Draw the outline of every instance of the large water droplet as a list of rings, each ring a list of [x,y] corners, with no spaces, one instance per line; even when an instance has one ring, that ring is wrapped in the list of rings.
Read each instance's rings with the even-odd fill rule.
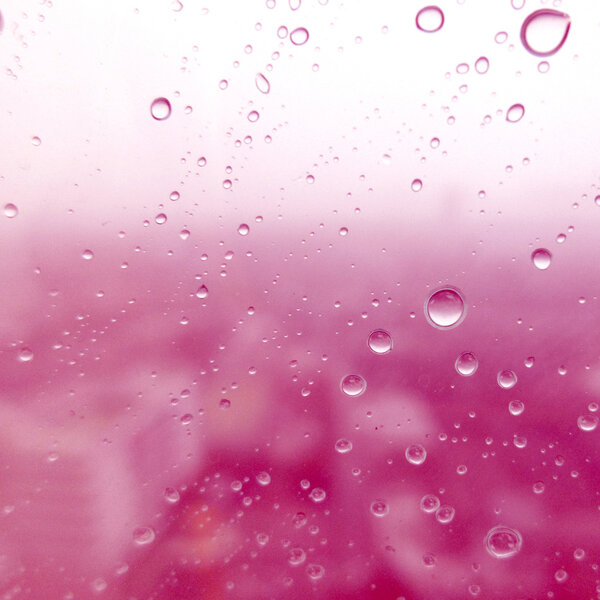
[[[525,109],[522,104],[516,103],[509,107],[506,115],[506,119],[508,122],[515,123],[521,120],[525,113]]]
[[[207,286],[203,285],[201,286],[200,286],[196,292],[196,296],[201,299],[205,299],[208,295],[208,291]]]
[[[532,261],[535,267],[541,270],[545,270],[550,266],[552,258],[552,254],[547,249],[543,248],[538,249],[534,250],[531,256]]]
[[[164,496],[166,501],[173,504],[177,503],[180,499],[180,494],[178,490],[174,488],[168,487],[165,489]]]
[[[474,354],[470,352],[464,352],[456,359],[455,364],[456,371],[461,375],[465,376],[469,376],[473,375],[476,371],[478,367],[478,360]]]
[[[268,94],[270,90],[270,83],[266,77],[262,73],[258,73],[255,77],[255,84],[257,88],[260,92],[264,94]]]
[[[152,117],[156,120],[162,121],[166,119],[170,116],[171,112],[171,105],[168,99],[160,97],[153,100],[150,109]]]
[[[362,376],[354,374],[349,374],[342,379],[340,385],[342,392],[351,397],[356,397],[362,394],[366,389],[367,385],[366,381]]]
[[[271,482],[271,477],[269,473],[265,471],[262,471],[256,475],[256,481],[262,486],[266,486],[270,484]]]
[[[305,551],[301,548],[292,548],[288,554],[288,563],[292,566],[297,566],[303,563],[306,559],[306,555]]]
[[[34,354],[32,350],[30,348],[24,347],[19,350],[18,357],[21,362],[29,362],[34,358]]]
[[[599,420],[598,416],[591,414],[579,416],[577,420],[577,424],[580,430],[588,432],[596,429],[598,425]]]
[[[452,506],[446,505],[441,505],[436,511],[435,515],[437,521],[443,524],[447,524],[451,522],[454,518],[455,514],[455,510]]]
[[[480,74],[486,74],[489,68],[489,61],[486,57],[482,56],[477,59],[475,63],[475,68],[476,72]]]
[[[517,530],[504,526],[494,526],[487,534],[485,538],[484,543],[486,549],[490,555],[496,558],[509,558],[515,555],[521,550],[522,544],[522,536]]]
[[[499,386],[504,389],[510,389],[516,385],[517,381],[517,376],[514,371],[506,369],[499,372],[497,376],[497,381]]]
[[[420,502],[420,507],[423,512],[428,513],[432,513],[436,511],[440,506],[440,501],[438,497],[432,494],[428,494],[423,496]]]
[[[326,498],[326,491],[321,488],[316,487],[311,490],[309,497],[312,501],[316,503],[320,503],[324,501]]]
[[[458,290],[451,288],[443,288],[433,293],[427,300],[425,304],[425,313],[428,320],[433,326],[442,329],[448,329],[456,326],[464,319],[466,311],[465,303],[461,294]]]
[[[444,15],[442,11],[439,7],[432,5],[423,8],[416,14],[416,25],[419,30],[430,33],[438,31],[441,29],[444,23]]]
[[[18,207],[14,204],[12,203],[8,203],[4,205],[3,211],[4,215],[8,218],[13,218],[17,216],[18,214]]]
[[[342,439],[337,440],[335,444],[335,449],[338,453],[343,454],[347,453],[351,451],[353,446],[352,442],[344,438],[340,438]]]
[[[293,44],[297,46],[304,45],[308,41],[309,37],[309,33],[306,28],[300,27],[293,30],[290,34],[290,39]]]
[[[309,564],[306,568],[306,572],[309,578],[315,581],[320,579],[325,575],[325,570],[322,565],[314,564]]]
[[[520,35],[521,41],[524,47],[532,54],[536,56],[549,56],[555,54],[562,47],[566,40],[570,29],[571,21],[568,14],[552,9],[539,9],[527,16],[522,25]]]
[[[238,230],[237,229],[239,235],[245,236],[249,234],[250,229],[248,225],[244,223],[243,223],[239,225]]]
[[[389,333],[384,330],[379,329],[374,331],[369,335],[368,342],[368,346],[374,353],[379,354],[385,354],[390,352],[393,344],[392,339]]]
[[[405,452],[405,456],[408,462],[415,465],[419,465],[423,464],[426,459],[427,453],[425,449],[422,445],[418,444],[413,444],[408,447]]]
[[[521,415],[524,411],[525,406],[523,402],[519,400],[512,400],[509,404],[508,408],[509,408],[510,415],[517,416]]]
[[[373,515],[377,517],[385,517],[389,512],[389,507],[387,503],[383,500],[377,499],[370,505],[370,510]]]
[[[140,546],[147,545],[153,542],[155,538],[155,533],[153,529],[149,527],[138,527],[133,532],[133,538],[136,545]]]

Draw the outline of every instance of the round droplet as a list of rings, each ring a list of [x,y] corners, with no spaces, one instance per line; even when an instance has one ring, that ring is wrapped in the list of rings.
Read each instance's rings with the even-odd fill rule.
[[[41,145],[41,139],[37,136],[33,136],[31,139],[32,145],[36,146],[36,147]]]
[[[427,300],[425,304],[425,314],[430,324],[440,329],[447,329],[455,327],[464,319],[466,311],[465,303],[461,294],[458,290],[451,288],[443,288],[433,293]]]
[[[323,566],[316,564],[308,564],[306,568],[306,572],[309,578],[315,581],[320,579],[324,576],[325,570]]]
[[[258,73],[255,77],[255,84],[257,88],[260,92],[264,94],[268,94],[270,90],[270,83],[266,77],[262,73]]]
[[[152,528],[148,527],[138,527],[133,532],[133,539],[135,544],[139,546],[147,545],[153,542],[155,538],[155,532]]]
[[[347,227],[343,227],[339,229],[339,235],[343,237],[347,236],[347,235],[349,231]]]
[[[256,481],[262,486],[266,486],[270,484],[271,482],[271,477],[269,473],[265,471],[262,471],[256,475]]]
[[[547,249],[543,248],[535,249],[531,255],[531,259],[535,267],[540,270],[544,270],[548,269],[551,264],[552,255]]]
[[[452,506],[446,505],[441,505],[436,511],[435,515],[437,521],[443,524],[447,524],[451,522],[454,518],[455,514],[455,510]]]
[[[474,354],[470,352],[464,352],[455,360],[455,368],[458,373],[463,376],[470,376],[474,374],[477,370],[478,366],[478,360]]]
[[[169,197],[171,201],[175,201],[179,200],[180,196],[180,193],[177,191],[172,191],[169,196]]]
[[[155,216],[155,222],[160,225],[161,225],[167,222],[167,218],[166,214],[162,213],[160,213]]]
[[[94,254],[92,250],[88,249],[87,249],[83,251],[81,257],[85,260],[90,260],[94,258]]]
[[[300,27],[293,30],[290,34],[290,39],[293,44],[297,46],[304,45],[308,41],[309,37],[309,33],[306,28]]]
[[[508,122],[515,123],[521,120],[525,113],[525,109],[522,104],[516,103],[509,107],[506,115],[506,119]]]
[[[466,465],[459,465],[457,468],[457,474],[461,475],[465,475],[467,473],[468,469]]]
[[[305,525],[306,525],[308,519],[307,518],[306,514],[303,512],[297,512],[292,519],[292,523],[294,527],[299,529]]]
[[[242,223],[238,228],[237,233],[243,236],[249,235],[248,234],[250,230],[250,229],[248,225],[244,223]]]
[[[3,211],[4,215],[8,218],[13,218],[17,216],[18,214],[18,207],[14,204],[12,203],[8,203],[4,205]]]
[[[476,60],[475,65],[475,69],[477,73],[482,74],[486,74],[489,69],[489,61],[486,56],[481,56]]]
[[[436,511],[440,506],[440,501],[438,497],[432,494],[427,494],[421,498],[420,504],[420,508],[423,512],[428,513],[432,513]]]
[[[377,354],[385,354],[391,351],[393,344],[390,334],[384,330],[379,329],[374,331],[369,335],[368,342],[368,346],[370,350]]]
[[[593,431],[597,428],[599,420],[599,416],[592,414],[584,415],[578,417],[577,422],[578,427],[582,431],[588,432]]]
[[[166,119],[170,116],[171,112],[171,105],[168,99],[160,97],[153,100],[150,109],[152,117],[156,120],[162,121]]]
[[[416,25],[419,30],[430,33],[438,31],[443,27],[444,21],[444,14],[440,8],[433,5],[422,8],[416,15]]]
[[[523,402],[519,400],[512,400],[509,404],[509,411],[511,415],[516,416],[521,415],[523,412],[525,407]]]
[[[222,398],[219,402],[219,408],[222,410],[226,410],[230,408],[231,404],[230,400],[226,399],[227,398]]]
[[[166,500],[166,501],[173,504],[178,502],[180,499],[180,494],[178,490],[174,488],[168,487],[165,489],[164,496]]]
[[[30,348],[24,347],[19,350],[18,357],[21,362],[29,362],[34,358],[34,354],[32,350]]]
[[[580,561],[584,559],[586,554],[584,550],[582,548],[578,548],[574,551],[573,555],[576,560]]]
[[[351,451],[353,446],[351,441],[348,440],[344,438],[340,438],[342,439],[337,440],[335,444],[335,449],[338,453],[343,454],[347,453]]]
[[[288,34],[288,28],[282,25],[277,30],[277,35],[280,39],[284,39]]]
[[[535,357],[531,356],[525,359],[524,364],[527,368],[531,368],[534,366],[535,362]]]
[[[208,291],[207,286],[203,285],[201,286],[200,286],[196,292],[196,296],[201,299],[205,299],[208,295]]]
[[[295,11],[299,9],[301,5],[301,0],[288,0],[289,6],[292,11]]]
[[[522,544],[522,536],[517,530],[504,526],[495,526],[486,535],[484,541],[485,548],[491,556],[501,559],[509,558],[515,555],[521,550]]]
[[[541,9],[535,11],[526,17],[522,25],[520,35],[521,41],[524,47],[532,54],[536,56],[549,56],[555,54],[562,47],[566,40],[570,29],[571,21],[568,14],[552,9]]]
[[[499,372],[497,376],[497,381],[499,386],[504,389],[510,389],[516,385],[517,381],[517,376],[514,371],[506,369]]]
[[[389,506],[384,500],[378,499],[371,503],[370,508],[371,513],[375,516],[380,518],[384,517],[389,514]]]
[[[422,445],[418,444],[413,444],[408,446],[405,452],[405,456],[408,462],[415,465],[419,465],[423,464],[426,459],[427,453],[425,449]]]
[[[187,240],[190,236],[190,231],[186,229],[182,229],[180,232],[180,238],[183,240]]]
[[[306,559],[306,555],[305,551],[301,548],[292,548],[288,554],[288,563],[292,566],[297,566],[303,563]]]
[[[422,181],[418,178],[413,180],[411,184],[411,188],[413,192],[418,192],[422,189],[423,185]]]
[[[250,112],[247,117],[249,121],[253,123],[257,121],[259,121],[258,120],[260,116],[258,112],[259,111],[254,110]]]
[[[264,533],[259,533],[256,535],[256,539],[257,543],[261,546],[265,546],[269,542],[269,538],[268,534]]]
[[[559,583],[564,583],[568,578],[568,573],[563,569],[558,569],[555,573],[554,578],[555,576],[555,580]]]
[[[423,562],[426,567],[434,567],[437,561],[437,559],[435,555],[431,553],[425,553],[422,558]]]
[[[546,61],[540,61],[538,64],[538,72],[544,74],[548,72],[550,68],[550,64]]]
[[[343,393],[347,395],[352,397],[356,397],[362,394],[366,389],[367,385],[366,381],[361,375],[351,374],[344,377],[341,381],[340,386]]]
[[[311,490],[311,491],[309,495],[310,499],[315,503],[319,503],[323,502],[326,498],[326,491],[321,488],[316,487]]]
[[[540,495],[538,494],[542,494],[545,490],[545,485],[543,481],[538,481],[533,484],[532,488],[534,493]]]

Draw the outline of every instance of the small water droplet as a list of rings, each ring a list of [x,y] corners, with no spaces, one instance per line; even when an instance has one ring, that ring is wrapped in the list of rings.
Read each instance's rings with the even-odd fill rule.
[[[289,0],[289,6],[292,11],[295,11],[299,9],[301,5],[301,0]]]
[[[199,157],[197,160],[197,164],[199,167],[203,167],[206,166],[207,162],[207,159],[204,157]]]
[[[537,66],[538,72],[544,74],[548,72],[550,68],[550,64],[546,61],[540,61]]]
[[[420,503],[420,508],[423,512],[428,513],[434,513],[440,506],[440,501],[438,497],[432,494],[427,494],[422,497]]]
[[[307,29],[303,27],[299,27],[295,29],[290,33],[290,39],[293,44],[297,46],[304,45],[308,41],[309,37],[309,33]]]
[[[37,136],[33,136],[31,139],[32,145],[36,146],[36,147],[41,145],[41,139]]]
[[[370,508],[371,513],[375,516],[380,518],[384,517],[389,514],[389,506],[383,499],[378,499],[371,503]]]
[[[201,299],[205,299],[208,295],[208,291],[207,286],[203,285],[201,286],[200,286],[196,292],[196,296]]]
[[[552,254],[547,249],[543,248],[535,249],[531,255],[531,259],[534,265],[537,269],[544,270],[548,269],[551,264]]]
[[[339,235],[344,237],[345,235],[346,237],[349,231],[347,227],[343,227],[339,229]]]
[[[520,33],[520,38],[523,45],[530,53],[536,56],[549,56],[555,54],[562,47],[566,40],[571,26],[571,21],[568,14],[556,10],[543,8],[535,11],[526,17],[522,25]]]
[[[94,254],[92,250],[88,249],[87,249],[83,251],[81,257],[85,260],[90,260],[94,258]]]
[[[464,300],[461,294],[458,290],[451,288],[443,288],[433,293],[427,300],[425,304],[425,314],[430,324],[439,329],[447,329],[452,328],[461,323],[465,316],[466,312],[466,308]]]
[[[379,329],[372,332],[371,333],[368,338],[368,346],[370,350],[377,354],[385,354],[391,351],[393,344],[390,334],[384,330]]]
[[[169,197],[171,201],[175,201],[179,200],[180,196],[180,193],[177,191],[172,191],[169,196]]]
[[[430,141],[430,147],[434,149],[438,148],[440,144],[440,142],[439,138],[435,137],[433,137]]]
[[[586,554],[584,550],[582,548],[578,548],[574,551],[573,555],[576,560],[580,561],[584,559]]]
[[[226,410],[230,408],[231,404],[230,400],[226,399],[227,398],[222,398],[219,403],[219,408],[222,410]]]
[[[491,528],[485,537],[484,542],[485,547],[489,554],[495,558],[503,559],[512,557],[520,551],[522,546],[522,536],[517,530],[504,526],[499,525]]]
[[[437,560],[436,556],[432,553],[425,553],[422,557],[423,562],[426,567],[434,567],[436,564]]]
[[[269,473],[265,471],[262,471],[256,475],[256,481],[262,486],[266,486],[270,484],[271,482],[271,477]]]
[[[531,368],[534,366],[535,362],[535,357],[531,356],[529,357],[527,357],[524,362],[525,367],[530,368]]]
[[[257,88],[261,93],[266,94],[270,93],[270,83],[266,77],[261,73],[257,73],[255,77],[255,84]]]
[[[219,88],[222,90],[226,90],[228,86],[228,80],[224,79],[223,79],[219,81]]]
[[[359,396],[366,390],[367,384],[366,380],[362,376],[354,374],[349,374],[342,379],[340,385],[342,392],[348,396],[355,397]]]
[[[455,514],[455,510],[452,506],[446,505],[441,505],[436,511],[435,515],[437,521],[443,524],[447,524],[451,522],[454,518]]]
[[[186,229],[182,229],[180,232],[180,238],[183,240],[187,240],[190,236],[190,231]]]
[[[320,503],[324,501],[326,497],[326,491],[321,488],[316,487],[311,490],[309,497],[312,501],[316,503]]]
[[[418,11],[415,21],[418,29],[424,32],[430,33],[439,31],[444,26],[444,14],[440,8],[433,5],[425,7]]]
[[[418,179],[414,179],[411,183],[411,188],[413,192],[418,192],[422,189],[423,185],[423,184],[421,180],[417,178]]]
[[[166,223],[167,219],[167,217],[165,213],[160,213],[155,216],[155,222],[160,225]]]
[[[303,512],[297,512],[292,519],[292,524],[293,524],[295,528],[300,528],[306,525],[308,519],[307,518],[306,514]]]
[[[248,121],[252,122],[253,123],[258,121],[260,116],[258,112],[259,111],[254,110],[250,112],[247,117]]]
[[[497,376],[497,381],[499,386],[504,389],[510,389],[516,385],[517,381],[517,376],[514,371],[507,369],[499,372]]]
[[[18,208],[15,204],[11,203],[8,203],[4,205],[3,211],[4,215],[8,218],[13,218],[17,216],[19,211],[18,212]]]
[[[534,493],[540,495],[538,494],[542,494],[545,490],[545,485],[543,481],[538,481],[533,484],[532,488]]]
[[[133,532],[133,539],[135,544],[139,546],[147,545],[153,542],[156,536],[155,532],[152,528],[148,527],[138,527]]]
[[[171,113],[171,105],[168,99],[162,97],[158,97],[152,101],[150,109],[151,114],[154,119],[160,121],[167,119]]]
[[[248,225],[244,223],[243,223],[241,224],[240,224],[237,230],[238,234],[244,236],[248,235],[250,229]]]
[[[559,583],[564,583],[568,578],[568,573],[563,569],[558,569],[555,573],[554,578],[555,576],[555,580]]]
[[[578,428],[582,431],[588,432],[593,431],[597,428],[599,420],[598,415],[589,414],[587,415],[583,415],[578,417],[577,422]]]
[[[306,568],[306,572],[309,578],[315,581],[320,579],[324,576],[325,570],[323,566],[316,564],[309,564]]]
[[[165,488],[164,496],[166,501],[172,504],[173,504],[177,503],[180,499],[180,494],[178,490],[174,488],[170,487]]]
[[[19,350],[18,357],[21,362],[29,362],[34,358],[34,354],[32,350],[27,347],[24,347]]]
[[[478,74],[486,74],[489,69],[489,61],[486,56],[481,56],[476,60],[475,65],[475,69]]]
[[[509,107],[506,115],[506,119],[508,122],[515,123],[521,120],[525,113],[525,109],[522,104],[516,103]]]
[[[181,423],[184,425],[188,425],[192,422],[193,418],[193,416],[189,413],[185,413],[180,419]]]
[[[474,354],[470,352],[464,352],[455,360],[455,368],[458,373],[463,376],[471,376],[477,371],[478,367],[478,360]]]
[[[420,465],[424,463],[426,459],[427,453],[425,449],[422,445],[418,444],[413,444],[408,446],[405,452],[405,456],[408,462],[415,465]]]
[[[519,400],[513,400],[509,402],[509,410],[510,414],[514,416],[518,416],[522,414],[524,411],[525,406],[523,402]]]
[[[352,442],[344,438],[340,438],[342,439],[337,440],[335,444],[335,449],[338,453],[342,454],[346,454],[352,450],[353,446]]]
[[[306,552],[301,548],[292,548],[288,554],[288,563],[292,566],[297,566],[305,562],[306,558]]]

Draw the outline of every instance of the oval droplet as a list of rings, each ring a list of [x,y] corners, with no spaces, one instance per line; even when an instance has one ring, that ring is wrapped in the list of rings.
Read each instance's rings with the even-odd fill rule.
[[[424,32],[431,33],[439,31],[444,26],[444,14],[440,8],[434,5],[430,5],[423,8],[417,13],[415,21],[418,29]]]
[[[271,477],[269,473],[265,471],[262,471],[256,475],[256,481],[262,486],[266,486],[270,484],[271,482]]]
[[[455,327],[464,319],[466,311],[465,303],[461,294],[458,290],[451,288],[443,288],[433,293],[427,300],[425,304],[425,314],[430,324],[439,329],[447,329]]]
[[[522,536],[517,530],[504,526],[494,526],[487,534],[484,540],[484,544],[486,549],[491,556],[501,559],[509,558],[515,555],[521,550],[522,544]]]
[[[168,99],[163,97],[158,97],[152,101],[150,109],[152,117],[156,120],[162,121],[166,119],[170,116],[171,112],[171,105]]]
[[[290,39],[293,44],[297,46],[304,45],[308,41],[309,37],[309,33],[307,29],[303,27],[299,27],[295,29],[290,33]]]
[[[548,269],[551,264],[552,254],[547,249],[543,248],[539,248],[532,252],[531,259],[535,267],[540,270],[544,270]]]
[[[454,518],[455,514],[455,510],[452,506],[446,505],[441,505],[436,511],[435,515],[437,521],[443,524],[447,524],[451,522]]]
[[[353,446],[352,442],[344,438],[340,438],[342,439],[337,440],[335,444],[335,449],[338,453],[343,454],[350,452],[352,450]]]
[[[288,0],[289,6],[292,11],[295,11],[299,9],[301,5],[301,0]]]
[[[411,188],[413,192],[418,192],[422,189],[423,185],[422,181],[419,179],[414,179],[411,183]]]
[[[428,513],[432,513],[436,511],[440,506],[440,501],[438,497],[432,494],[428,494],[423,496],[420,502],[420,508],[423,512]]]
[[[253,122],[251,123],[257,122],[260,116],[258,112],[259,111],[254,110],[250,112],[247,117],[248,119],[248,121]]]
[[[506,119],[508,122],[515,123],[519,121],[523,118],[525,112],[525,108],[522,104],[516,103],[509,107],[506,115]]]
[[[19,350],[18,357],[20,362],[29,362],[34,358],[34,354],[32,350],[30,348],[24,347]]]
[[[262,73],[258,73],[255,77],[255,84],[257,88],[260,92],[264,94],[268,94],[270,90],[270,83],[266,77]]]
[[[155,538],[155,532],[152,528],[148,527],[138,527],[133,532],[133,538],[136,545],[140,546],[147,545],[153,542]]]
[[[528,52],[536,56],[550,56],[556,53],[564,44],[567,38],[571,24],[571,20],[568,14],[552,9],[539,9],[527,16],[522,25],[520,33],[521,42]]]
[[[405,455],[408,462],[415,465],[419,465],[423,464],[427,457],[427,453],[425,449],[422,445],[418,444],[413,444],[406,448]]]
[[[3,211],[4,215],[8,218],[13,218],[17,216],[18,214],[18,207],[14,204],[12,203],[8,203],[4,205]]]
[[[385,354],[391,351],[393,344],[390,334],[384,330],[379,329],[374,331],[369,335],[368,342],[368,346],[370,350],[377,354]]]
[[[178,490],[174,488],[168,487],[165,489],[164,496],[166,500],[166,501],[173,504],[178,502],[180,499],[180,494]]]
[[[470,376],[474,374],[477,370],[478,366],[478,360],[474,354],[470,352],[464,352],[455,360],[455,368],[458,373],[463,376]]]
[[[476,72],[480,74],[486,74],[489,68],[489,61],[486,56],[481,56],[476,60],[475,64],[475,68]]]
[[[516,416],[517,416],[521,415],[524,411],[525,406],[523,402],[519,400],[511,400],[508,407],[511,415]]]
[[[578,416],[577,422],[578,428],[583,431],[588,432],[592,431],[596,429],[598,425],[599,419],[597,415],[590,414],[586,415]]]
[[[385,517],[389,512],[389,506],[384,500],[378,499],[371,503],[370,508],[371,513],[375,516],[379,518]]]
[[[309,497],[312,501],[316,503],[320,503],[324,501],[326,497],[326,491],[321,488],[316,487],[311,490]]]
[[[514,371],[506,369],[499,372],[497,376],[497,381],[499,386],[504,389],[510,389],[516,385],[517,381],[517,376]]]
[[[161,225],[167,222],[167,215],[164,213],[160,213],[155,216],[155,222],[160,225]]]
[[[297,566],[303,563],[306,559],[306,555],[305,551],[301,548],[292,548],[288,554],[288,563],[292,566]]]
[[[354,374],[350,374],[341,379],[340,387],[343,393],[347,395],[352,397],[356,397],[362,394],[366,389],[367,385],[366,381],[362,376]]]
[[[306,568],[306,572],[309,578],[315,581],[320,579],[325,575],[325,570],[322,565],[314,564],[308,564]]]
[[[237,231],[240,235],[244,236],[248,235],[248,234],[250,230],[248,225],[244,223],[240,224]]]

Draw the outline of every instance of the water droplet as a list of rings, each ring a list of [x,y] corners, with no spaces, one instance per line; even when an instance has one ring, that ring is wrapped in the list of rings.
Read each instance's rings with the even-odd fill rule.
[[[258,112],[259,111],[253,110],[248,114],[247,118],[248,120],[249,121],[253,123],[258,121],[260,116]]]
[[[309,37],[309,33],[306,28],[300,27],[293,30],[290,34],[290,39],[293,44],[297,46],[304,45],[308,41]]]
[[[208,291],[207,286],[203,285],[201,286],[200,286],[196,292],[196,296],[201,299],[205,299],[208,295]]]
[[[513,445],[517,448],[522,449],[526,447],[527,445],[527,440],[525,437],[521,436],[515,435],[513,439]]]
[[[408,446],[405,452],[405,456],[408,462],[415,465],[419,465],[423,464],[426,459],[427,453],[425,449],[422,445],[418,444],[413,444]]]
[[[350,452],[352,450],[353,446],[352,442],[344,438],[340,438],[342,439],[337,440],[335,444],[335,449],[338,453],[343,454]]]
[[[509,402],[509,411],[511,415],[516,416],[520,415],[523,413],[525,406],[523,402],[519,400],[513,400]]]
[[[535,249],[531,255],[531,259],[535,267],[541,270],[545,270],[551,265],[552,255],[547,249],[543,248]]]
[[[257,88],[261,93],[266,94],[270,93],[270,83],[266,77],[262,73],[258,73],[255,77],[255,84]]]
[[[437,521],[443,524],[447,524],[451,522],[454,518],[455,514],[455,510],[452,506],[446,505],[441,505],[436,511],[435,515]]]
[[[455,327],[464,319],[466,312],[465,302],[461,294],[458,290],[451,288],[443,288],[433,293],[427,300],[425,304],[425,314],[430,324],[440,329],[447,329]]]
[[[133,532],[133,539],[135,544],[139,546],[147,545],[153,542],[156,536],[155,532],[152,528],[148,527],[138,527]]]
[[[265,471],[262,471],[256,475],[256,481],[262,486],[266,486],[270,484],[271,482],[271,477],[269,473]]]
[[[520,33],[521,41],[524,47],[532,54],[536,56],[549,56],[555,54],[562,47],[566,40],[570,29],[571,21],[568,14],[551,9],[539,9],[527,16],[522,25]]]
[[[367,385],[366,381],[361,375],[351,374],[346,376],[341,380],[340,387],[343,393],[347,395],[352,397],[356,397],[362,394],[366,389]]]
[[[180,193],[177,191],[172,191],[169,196],[169,197],[171,201],[175,201],[179,200],[180,196]]]
[[[457,468],[457,474],[461,475],[465,475],[467,473],[468,469],[466,465],[459,465]]]
[[[219,408],[222,410],[226,410],[230,408],[231,404],[230,400],[226,399],[227,398],[222,398],[219,403]]]
[[[180,494],[177,489],[171,487],[167,487],[164,492],[164,496],[167,502],[173,504],[177,503],[180,499]]]
[[[168,99],[160,97],[153,100],[151,104],[150,111],[153,118],[160,121],[167,119],[171,113],[171,105]]]
[[[566,234],[562,233],[561,233],[557,235],[556,240],[557,243],[561,244],[565,242],[567,237]]]
[[[511,5],[515,10],[519,10],[523,8],[525,4],[526,0],[511,0]]]
[[[310,488],[310,483],[307,479],[303,479],[300,483],[300,487],[304,490],[306,490]]]
[[[33,136],[31,139],[32,145],[36,146],[36,147],[41,145],[41,139],[37,136]]]
[[[256,535],[256,539],[257,543],[261,546],[265,546],[269,542],[269,538],[268,534],[264,533],[259,533]]]
[[[222,91],[223,90],[227,89],[228,85],[228,80],[224,79],[223,79],[219,81],[219,87]]]
[[[323,566],[316,564],[309,564],[306,568],[306,572],[310,579],[315,580],[315,581],[320,579],[324,576],[325,570]]]
[[[94,258],[94,254],[92,250],[88,249],[87,249],[83,251],[81,257],[85,260],[90,260]]]
[[[555,576],[555,580],[559,583],[564,583],[568,578],[568,573],[563,569],[558,569],[555,573],[554,578]]]
[[[437,561],[437,559],[435,555],[431,553],[425,553],[422,557],[423,562],[426,567],[434,567]]]
[[[425,7],[418,11],[415,19],[417,28],[422,31],[430,33],[438,31],[443,27],[444,21],[444,14],[440,8],[433,5]]]
[[[245,236],[249,234],[250,229],[248,225],[244,223],[243,223],[241,224],[240,224],[237,230],[238,234]]]
[[[292,548],[288,554],[288,563],[292,566],[297,566],[305,562],[306,558],[306,552],[301,548]]]
[[[29,362],[34,358],[34,354],[32,350],[26,347],[24,347],[19,350],[18,357],[21,362]]]
[[[525,109],[522,104],[516,103],[509,107],[506,115],[506,119],[508,122],[515,123],[521,120],[525,113]]]
[[[160,225],[161,225],[167,222],[167,218],[166,214],[162,213],[160,213],[155,216],[155,222]]]
[[[482,74],[486,74],[489,69],[489,61],[486,56],[481,56],[476,60],[475,65],[475,69],[477,73]]]
[[[430,141],[430,147],[434,149],[438,148],[440,144],[440,142],[439,138],[435,137],[433,137]]]
[[[517,381],[517,376],[514,371],[506,369],[499,372],[497,376],[497,381],[499,386],[504,389],[510,389],[516,385]]]
[[[389,506],[384,500],[378,499],[371,503],[370,508],[371,513],[375,516],[380,518],[384,517],[389,514]]]
[[[299,9],[301,5],[301,0],[289,0],[289,6],[292,11],[295,11]]]
[[[180,232],[180,238],[183,240],[187,240],[190,236],[190,231],[186,229],[182,229]]]
[[[423,512],[428,513],[432,513],[436,511],[440,506],[440,501],[438,497],[432,494],[427,494],[422,497],[420,503],[420,508]]]
[[[384,330],[379,329],[372,332],[371,333],[368,338],[368,346],[375,354],[385,354],[391,351],[393,344],[390,334]]]
[[[586,554],[584,550],[582,548],[578,548],[574,551],[573,555],[576,560],[580,561],[584,559]]]
[[[414,179],[411,183],[411,188],[413,192],[418,192],[422,189],[423,185],[422,181],[419,179]]]
[[[586,415],[578,416],[577,422],[578,428],[582,431],[588,432],[593,431],[597,428],[599,420],[598,416],[593,414]]]
[[[515,555],[521,550],[522,544],[522,536],[517,530],[504,526],[499,525],[491,528],[485,537],[484,542],[485,547],[489,554],[494,557],[500,559],[509,558]]]
[[[307,518],[306,514],[303,512],[297,512],[292,519],[292,523],[294,527],[299,529],[305,525],[306,525],[308,519]]]
[[[540,495],[538,494],[542,494],[545,490],[545,486],[544,482],[540,481],[538,481],[533,484],[532,488],[534,493]]]
[[[463,376],[471,376],[477,371],[478,367],[478,360],[474,354],[470,352],[464,352],[455,360],[455,368],[458,373]]]
[[[550,64],[546,61],[540,61],[537,66],[538,72],[544,74],[548,72],[550,68]]]
[[[535,362],[535,357],[531,356],[529,357],[527,357],[524,362],[525,367],[530,368],[531,368],[534,366]]]
[[[326,497],[326,491],[321,488],[316,487],[310,492],[309,496],[312,501],[316,503],[320,503],[324,501]]]
[[[8,203],[4,205],[3,211],[4,215],[8,218],[13,218],[17,216],[18,214],[18,207],[14,204],[12,203]]]
[[[349,231],[347,227],[343,227],[339,229],[339,235],[344,237],[345,236],[347,235]]]
[[[286,38],[288,34],[288,28],[282,25],[277,30],[277,36],[281,39],[282,39]]]
[[[495,35],[494,39],[497,44],[502,44],[507,41],[508,35],[505,31],[504,31],[500,31]]]
[[[237,492],[241,491],[241,490],[243,486],[242,482],[238,480],[234,480],[230,485],[232,491]]]

